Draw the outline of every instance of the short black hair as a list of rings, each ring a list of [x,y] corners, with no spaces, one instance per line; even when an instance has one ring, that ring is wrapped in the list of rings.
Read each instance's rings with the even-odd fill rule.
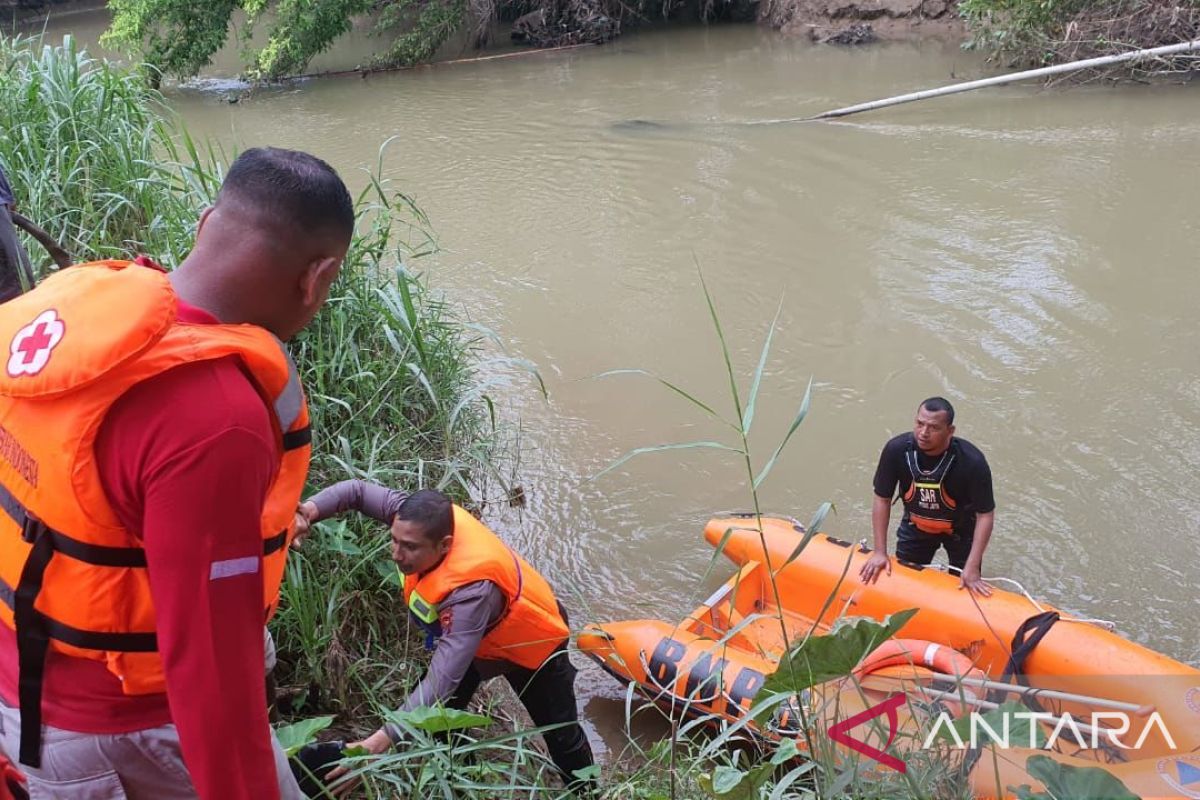
[[[354,208],[347,188],[337,173],[328,163],[306,152],[272,147],[255,147],[242,152],[231,166],[222,184],[218,197],[229,196],[282,225],[288,225],[306,234],[338,237],[338,241],[349,241],[354,229]]]
[[[454,524],[452,503],[447,496],[436,490],[422,489],[409,496],[398,508],[395,519],[415,523],[421,526],[427,538],[435,542],[439,542],[453,533]]]
[[[953,407],[949,401],[944,398],[939,396],[935,396],[927,399],[922,402],[920,406],[933,413],[944,412],[947,414],[947,424],[952,426],[955,416],[955,412]]]

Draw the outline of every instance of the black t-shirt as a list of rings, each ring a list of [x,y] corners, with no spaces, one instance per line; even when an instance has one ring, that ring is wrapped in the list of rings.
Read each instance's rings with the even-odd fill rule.
[[[955,533],[968,536],[973,533],[976,514],[992,512],[995,508],[991,471],[986,459],[978,448],[965,439],[953,436],[950,447],[956,449],[956,457],[945,476],[943,483],[945,490],[958,504],[954,522]],[[906,451],[917,448],[912,433],[904,433],[893,438],[884,445],[874,479],[874,491],[877,496],[890,499],[897,495],[897,485],[901,497],[907,492],[913,481],[911,472],[906,461]],[[917,450],[918,466],[921,470],[932,470],[942,456],[932,458]],[[914,533],[907,509],[899,525]]]

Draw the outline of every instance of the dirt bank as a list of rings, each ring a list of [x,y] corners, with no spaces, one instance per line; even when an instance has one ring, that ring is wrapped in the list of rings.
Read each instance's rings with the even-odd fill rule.
[[[760,21],[787,34],[807,36],[815,40],[843,44],[865,44],[876,39],[887,40],[936,37],[966,39],[966,27],[957,12],[957,0],[761,0],[759,11]]]

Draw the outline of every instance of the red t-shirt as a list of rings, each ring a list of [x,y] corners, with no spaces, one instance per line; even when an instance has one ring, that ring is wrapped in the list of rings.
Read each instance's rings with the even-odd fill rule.
[[[212,563],[262,554],[260,515],[279,458],[268,410],[235,356],[180,366],[138,384],[113,404],[101,427],[94,448],[105,493],[123,526],[141,537],[146,551],[167,693],[128,697],[102,662],[49,654],[43,689],[43,717],[45,724],[74,731],[109,734],[133,731],[175,722],[186,762],[199,797],[229,800],[279,797],[265,700],[262,573],[260,569],[228,577],[213,577]],[[17,704],[17,653],[14,633],[0,624],[0,694],[11,707]],[[179,320],[193,325],[218,322],[205,311],[180,303]]]

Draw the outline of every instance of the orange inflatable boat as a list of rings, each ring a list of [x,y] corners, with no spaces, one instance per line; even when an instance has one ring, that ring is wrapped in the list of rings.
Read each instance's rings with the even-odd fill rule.
[[[742,569],[677,626],[657,619],[591,625],[579,635],[579,647],[621,681],[630,682],[656,703],[747,728],[759,737],[829,742],[825,737],[798,737],[797,716],[825,730],[867,713],[894,698],[895,723],[852,734],[878,756],[931,744],[930,731],[949,719],[981,714],[1002,701],[1023,700],[1042,740],[1033,743],[998,737],[983,724],[976,739],[955,741],[969,758],[970,782],[978,798],[1012,797],[1016,785],[1042,786],[1027,770],[1029,756],[1041,754],[1073,767],[1102,767],[1142,798],[1200,798],[1200,671],[1136,644],[1092,623],[1072,621],[1064,612],[1003,589],[983,598],[960,589],[958,579],[937,569],[897,565],[870,587],[856,577],[870,551],[818,533],[795,555],[805,531],[792,519],[763,517],[760,530],[751,516],[711,519],[704,536]],[[879,620],[909,607],[918,610],[893,639],[864,659],[853,676],[814,687],[759,726],[750,715],[757,694],[787,648],[810,633],[821,636],[841,617],[867,617]]]

